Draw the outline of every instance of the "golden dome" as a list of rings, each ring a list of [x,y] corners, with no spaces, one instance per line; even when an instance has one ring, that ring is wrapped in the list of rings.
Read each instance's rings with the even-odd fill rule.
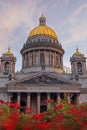
[[[51,36],[56,39],[57,39],[57,36],[54,30],[47,26],[46,25],[46,19],[44,15],[43,17],[43,13],[42,15],[39,19],[39,26],[35,27],[31,32],[30,31],[29,38],[36,35],[41,35],[39,34],[43,35],[47,35]]]
[[[13,54],[10,49],[10,47],[9,47],[7,52],[3,53],[9,55],[13,55]]]
[[[81,55],[81,52],[77,49],[79,48],[76,48],[76,52],[73,54],[80,55]]]
[[[42,25],[43,26],[40,25],[38,26],[31,31],[29,35],[29,37],[31,37],[37,35],[43,34],[44,35],[49,35],[57,39],[57,36],[55,32],[49,27],[45,25],[44,26]]]

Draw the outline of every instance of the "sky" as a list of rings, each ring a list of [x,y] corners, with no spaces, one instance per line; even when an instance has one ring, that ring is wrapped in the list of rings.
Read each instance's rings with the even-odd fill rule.
[[[0,55],[1,57],[3,53],[6,52],[9,46],[16,57],[17,58],[16,69],[16,70],[20,70],[22,65],[22,57],[20,53],[20,51],[22,48],[24,43],[26,43],[26,41],[30,32],[34,27],[38,26],[39,22],[39,18],[42,14],[42,12],[45,16],[47,25],[51,27],[56,33],[58,37],[59,42],[61,43],[63,48],[65,51],[65,53],[63,59],[64,65],[70,67],[70,57],[72,56],[76,49],[77,46],[82,54],[83,53],[87,58],[87,0],[0,0]]]

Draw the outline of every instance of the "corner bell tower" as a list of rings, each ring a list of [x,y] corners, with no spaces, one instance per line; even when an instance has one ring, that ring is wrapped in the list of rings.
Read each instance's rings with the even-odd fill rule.
[[[3,73],[5,75],[14,74],[15,72],[15,68],[16,58],[12,52],[11,53],[10,47],[9,47],[7,52],[4,53],[0,59],[1,59],[1,73]]]
[[[76,51],[70,59],[71,65],[72,74],[76,75],[79,74],[77,75],[82,75],[86,73],[86,57],[83,56],[85,55],[81,53],[78,49],[77,47],[76,50]]]

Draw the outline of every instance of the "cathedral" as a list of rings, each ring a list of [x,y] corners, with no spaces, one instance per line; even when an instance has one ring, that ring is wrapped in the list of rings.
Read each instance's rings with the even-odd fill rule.
[[[70,100],[69,98],[68,101],[69,103],[74,104],[79,104],[82,102],[87,102],[87,81],[86,62],[86,58],[76,47],[76,50],[72,55],[70,58],[71,66],[71,73],[66,73],[63,63],[63,56],[65,51],[64,50],[58,38],[56,33],[53,29],[46,25],[46,18],[43,14],[39,19],[39,25],[30,31],[29,35],[20,52],[22,56],[22,67],[20,71],[19,72],[15,72],[16,57],[14,55],[9,47],[7,51],[0,57],[0,99],[3,99],[11,103],[19,103],[20,105],[20,111],[24,111],[26,107],[29,107],[34,110],[34,113],[39,113],[47,110],[47,107],[46,100],[50,99],[58,103],[64,98],[64,93],[69,92],[73,95]]]

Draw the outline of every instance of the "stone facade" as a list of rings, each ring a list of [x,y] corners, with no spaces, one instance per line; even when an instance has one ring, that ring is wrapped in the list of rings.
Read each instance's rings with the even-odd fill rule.
[[[64,50],[59,42],[59,40],[57,37],[56,33],[51,28],[46,25],[46,18],[42,15],[39,20],[39,26],[38,26],[31,31],[26,42],[21,50],[22,60],[22,68],[20,72],[15,72],[15,66],[16,58],[13,54],[9,48],[7,52],[3,54],[3,55],[0,59],[1,59],[0,68],[0,98],[2,98],[8,101],[8,102],[15,103],[15,102],[19,103],[21,107],[19,110],[24,111],[26,107],[30,107],[34,109],[34,113],[38,113],[47,110],[46,100],[49,99],[53,100],[58,103],[64,98],[64,93],[69,92],[71,92],[73,95],[71,99],[68,99],[68,103],[74,104],[78,104],[87,100],[87,95],[86,97],[87,91],[87,84],[86,63],[86,59],[83,54],[81,54],[78,50],[78,48],[76,51],[70,59],[71,63],[71,65],[72,73],[66,74],[64,70],[63,63],[63,58]]]

